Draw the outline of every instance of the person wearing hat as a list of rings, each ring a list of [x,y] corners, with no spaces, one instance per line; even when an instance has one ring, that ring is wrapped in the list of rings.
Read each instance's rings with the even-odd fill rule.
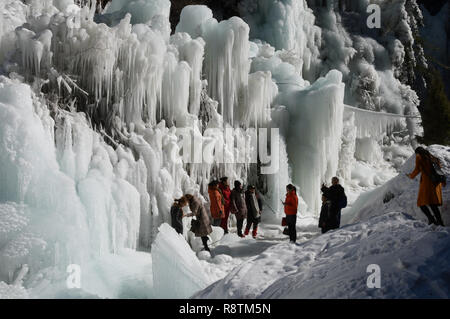
[[[255,186],[249,185],[245,194],[245,200],[247,208],[247,223],[244,235],[248,235],[251,227],[253,224],[253,229],[252,234],[253,238],[256,238],[257,234],[258,225],[261,219],[262,202],[258,195],[257,195]]]

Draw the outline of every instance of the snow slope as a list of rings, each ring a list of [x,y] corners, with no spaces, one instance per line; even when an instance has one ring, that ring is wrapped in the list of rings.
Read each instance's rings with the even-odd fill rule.
[[[272,246],[260,254],[238,266],[223,279],[206,288],[193,297],[198,298],[450,298],[450,228],[446,227],[428,226],[425,217],[416,206],[419,177],[412,181],[405,175],[414,169],[415,156],[410,156],[398,175],[380,187],[362,194],[349,208],[343,211],[342,228],[313,238],[298,245],[284,243]],[[369,275],[366,271],[370,264],[378,264],[381,268],[381,289],[369,289],[365,283]],[[450,171],[450,147],[435,145],[428,149],[441,160],[444,172],[449,176]],[[444,202],[441,212],[445,225],[450,225],[449,186],[443,189]],[[300,228],[303,220],[299,220]]]
[[[416,205],[420,179],[420,175],[413,180],[405,175],[413,171],[415,163],[415,156],[411,156],[402,167],[398,175],[380,187],[362,194],[353,204],[352,207],[343,210],[342,221],[344,224],[367,220],[372,217],[394,211],[404,212],[418,219],[425,221],[427,220],[425,216]],[[430,152],[440,159],[442,164],[444,173],[448,176],[450,175],[450,147],[436,145],[429,147]],[[442,217],[445,225],[450,225],[450,186],[443,187],[443,205],[441,208]]]
[[[284,243],[271,247],[256,257],[240,265],[224,278],[195,295],[194,298],[450,298],[450,233],[449,228],[430,226],[403,213],[394,212],[372,218],[367,221],[345,227],[337,231],[333,231],[299,245]],[[367,288],[367,267],[373,263],[381,267],[381,289],[371,289]]]

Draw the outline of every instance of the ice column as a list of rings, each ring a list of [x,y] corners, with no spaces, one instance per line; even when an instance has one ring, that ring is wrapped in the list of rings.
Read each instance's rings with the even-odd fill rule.
[[[344,99],[344,85],[342,81],[342,74],[338,71],[332,70],[323,78],[318,79],[315,83],[306,89],[284,94],[280,98],[288,107],[290,118],[287,145],[289,159],[292,169],[292,181],[300,187],[300,194],[303,198],[312,212],[318,214],[321,183],[325,182],[329,183],[331,178],[336,174],[339,161],[339,154],[343,124]]]

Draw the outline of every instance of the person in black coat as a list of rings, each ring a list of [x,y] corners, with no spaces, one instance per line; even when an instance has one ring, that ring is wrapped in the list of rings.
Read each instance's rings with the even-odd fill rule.
[[[323,234],[330,230],[329,226],[330,218],[330,206],[331,202],[327,199],[325,195],[322,195],[322,203],[319,221],[318,227],[321,228]]]
[[[341,211],[342,208],[346,207],[347,203],[347,199],[346,197],[344,188],[339,184],[339,179],[336,177],[332,177],[332,186],[328,187],[323,183],[321,190],[326,199],[328,199],[329,203],[329,218],[327,223],[329,228],[327,229],[336,229],[340,227]]]
[[[187,205],[188,203],[187,199],[184,196],[179,199],[175,199],[170,211],[171,217],[171,222],[172,226],[179,234],[183,234],[183,227],[182,218],[184,217],[183,208],[183,207]]]
[[[247,217],[247,209],[245,197],[245,193],[241,183],[238,181],[234,181],[234,188],[231,193],[230,200],[230,212],[235,215],[237,222],[237,233],[239,237],[244,237],[242,230],[244,219],[248,218]]]
[[[258,225],[261,220],[262,205],[262,201],[257,194],[255,186],[249,185],[245,194],[245,199],[247,210],[247,223],[244,235],[248,235],[252,224],[253,226],[252,236],[256,239],[257,233]]]

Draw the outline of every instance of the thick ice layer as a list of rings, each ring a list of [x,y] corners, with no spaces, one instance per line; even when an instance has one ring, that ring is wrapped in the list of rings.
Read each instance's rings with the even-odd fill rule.
[[[175,231],[172,227],[165,223],[160,226],[158,235],[152,245],[152,254],[153,276],[154,288],[157,293],[157,298],[187,298],[196,292],[206,287],[209,283],[203,268],[195,254],[189,246],[184,238]]]
[[[350,112],[354,113],[355,117],[355,125],[357,129],[357,134],[359,138],[366,137],[381,138],[385,134],[390,134],[395,128],[405,124],[405,117],[400,115],[394,114],[388,114],[380,112],[376,112],[365,110],[360,109],[352,107],[346,105],[345,112]]]
[[[320,53],[319,51],[321,35],[321,30],[315,24],[315,18],[311,9],[309,9],[305,0],[296,1],[290,0],[283,0],[279,1],[267,0],[260,1],[252,0],[245,0],[240,3],[241,14],[250,27],[250,34],[251,38],[260,39],[269,43],[278,50],[283,50],[294,52],[295,56],[300,60],[300,65],[299,72],[302,77],[309,80],[315,80]]]
[[[292,170],[292,181],[300,187],[299,192],[313,213],[319,214],[320,188],[323,182],[329,183],[331,179],[336,173],[338,168],[339,156],[343,126],[343,116],[344,106],[343,102],[344,92],[344,86],[341,73],[335,70],[329,72],[326,77],[321,78],[312,85],[303,90],[293,91],[280,96],[277,101],[288,106],[290,120],[287,138],[287,149]]]
[[[131,22],[134,24],[143,23],[149,22],[154,17],[159,15],[168,18],[170,13],[170,8],[171,4],[169,0],[113,0],[106,9],[104,13],[115,13],[119,12],[124,15],[127,13],[131,14],[132,18]]]
[[[355,161],[355,157],[354,156],[356,147],[356,143],[357,129],[355,126],[355,116],[353,112],[346,112],[344,109],[343,120],[343,125],[342,142],[340,151],[339,156],[339,162],[338,175],[342,177],[345,181],[351,180],[352,167]]]
[[[28,264],[27,280],[46,267],[55,267],[63,271],[71,263],[83,264],[90,259],[108,253],[117,252],[124,248],[136,248],[140,219],[140,194],[130,182],[140,185],[135,177],[140,167],[132,160],[130,166],[124,162],[123,154],[109,155],[107,145],[87,125],[84,117],[61,112],[56,124],[58,128],[55,133],[57,142],[56,148],[53,139],[53,124],[46,105],[42,105],[32,94],[29,86],[0,78],[0,110],[2,122],[0,126],[0,212],[1,236],[0,248],[1,263],[0,280],[7,282],[13,281],[23,264]]]

